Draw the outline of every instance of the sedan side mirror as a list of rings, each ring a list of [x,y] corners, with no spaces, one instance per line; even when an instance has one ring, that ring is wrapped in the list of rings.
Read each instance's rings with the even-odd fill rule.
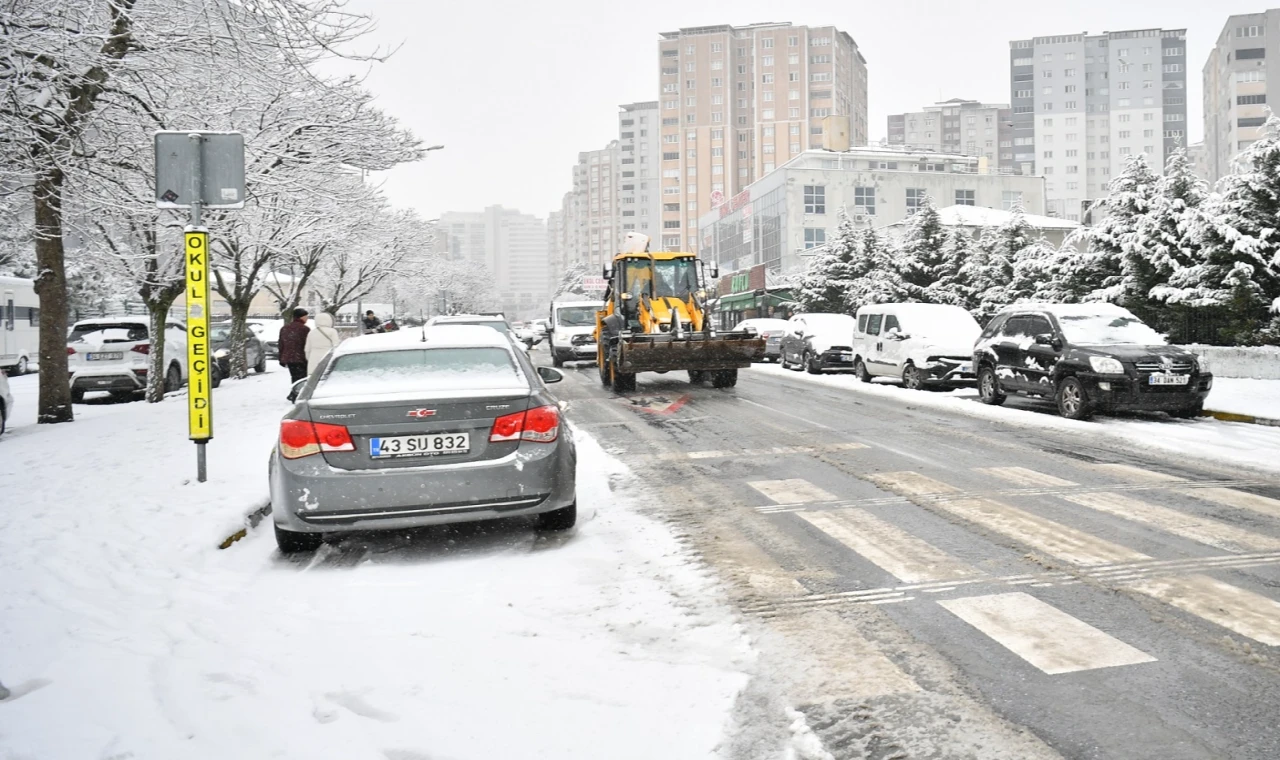
[[[538,366],[537,372],[541,379],[547,384],[561,382],[564,378],[563,373],[556,369],[550,367]]]
[[[1036,345],[1043,345],[1054,346],[1057,342],[1053,335],[1049,334],[1039,334],[1033,337]]]

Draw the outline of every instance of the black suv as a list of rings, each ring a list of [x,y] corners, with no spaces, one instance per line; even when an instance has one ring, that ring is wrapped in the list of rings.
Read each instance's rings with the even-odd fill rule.
[[[1202,370],[1195,355],[1181,347],[1168,345],[1162,336],[1125,309],[1105,302],[1082,304],[1025,304],[1008,307],[991,319],[974,348],[974,360],[980,397],[985,404],[1002,404],[1009,393],[1054,398],[1062,416],[1072,419],[1086,419],[1096,411],[1140,410],[1163,411],[1180,418],[1198,417],[1212,385],[1212,375]]]

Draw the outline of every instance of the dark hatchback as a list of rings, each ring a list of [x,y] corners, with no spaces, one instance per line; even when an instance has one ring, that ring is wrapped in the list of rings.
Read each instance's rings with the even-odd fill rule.
[[[1073,419],[1086,419],[1096,412],[1131,411],[1162,411],[1181,418],[1197,417],[1212,386],[1212,375],[1202,369],[1196,356],[1183,348],[1166,344],[1164,338],[1127,310],[1109,303],[1081,304],[1024,304],[1005,308],[988,324],[975,346],[974,357],[980,399],[987,404],[1002,404],[1009,393],[1054,399],[1062,416]]]

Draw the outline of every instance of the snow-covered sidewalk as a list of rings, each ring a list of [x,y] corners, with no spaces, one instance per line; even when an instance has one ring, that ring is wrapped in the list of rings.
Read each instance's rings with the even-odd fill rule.
[[[1206,409],[1231,414],[1248,416],[1270,420],[1280,420],[1280,380],[1215,377],[1213,387],[1206,402]]]
[[[1209,418],[1177,420],[1160,416],[1099,416],[1089,421],[1074,421],[1059,417],[1051,403],[1017,397],[1009,399],[1004,406],[987,406],[978,400],[976,390],[968,388],[947,392],[910,391],[893,382],[879,379],[872,383],[862,383],[851,374],[812,375],[783,369],[775,364],[756,364],[749,371],[802,380],[849,391],[892,399],[905,405],[941,409],[1014,425],[1041,429],[1050,428],[1094,436],[1101,436],[1132,446],[1155,449],[1193,458],[1201,458],[1223,464],[1247,466],[1270,472],[1280,472],[1280,428],[1220,421]],[[1209,397],[1211,403],[1219,389],[1217,378]]]
[[[579,528],[565,537],[537,538],[528,524],[517,521],[393,537],[348,539],[309,558],[286,560],[277,553],[267,524],[224,551],[216,544],[267,499],[266,466],[289,384],[282,372],[225,384],[216,393],[216,436],[209,448],[210,483],[195,483],[193,446],[185,439],[185,399],[88,407],[73,424],[44,427],[24,423],[0,440],[0,488],[7,505],[0,518],[0,679],[14,694],[0,704],[0,758],[394,758],[707,758],[730,730],[729,713],[755,656],[713,581],[663,526],[637,514],[609,484],[627,483],[628,471],[580,432]]]

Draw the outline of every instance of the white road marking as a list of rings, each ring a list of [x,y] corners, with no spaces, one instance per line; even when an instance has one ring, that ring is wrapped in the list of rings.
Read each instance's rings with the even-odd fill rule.
[[[909,583],[956,580],[981,576],[980,572],[924,541],[862,510],[852,509],[832,511],[801,513],[801,518],[900,580]]]
[[[825,430],[833,430],[835,429],[818,422],[812,421],[789,412],[771,407],[754,401],[739,397],[738,400],[744,403],[768,410],[774,413],[789,417],[806,423]]]
[[[1280,518],[1280,500],[1230,488],[1202,488],[1188,489],[1182,492],[1190,496],[1217,504],[1249,510],[1270,516]]]
[[[941,601],[940,605],[1032,665],[1051,675],[1103,668],[1154,662],[1155,658],[1022,591]]]
[[[687,458],[696,460],[716,458],[724,458],[754,456],[771,456],[801,453],[805,454],[838,451],[865,449],[870,448],[866,444],[851,442],[831,444],[823,444],[811,446],[785,446],[735,451],[723,450],[697,451],[686,452]]]
[[[1184,478],[1153,471],[1131,465],[1114,463],[1103,463],[1091,465],[1096,468],[1118,477],[1148,482],[1186,482]]]
[[[1083,566],[1151,559],[1146,555],[1037,515],[988,499],[935,500],[934,506],[1038,549],[1055,557]],[[910,495],[939,494],[959,492],[954,487],[915,472],[878,473],[869,477],[883,488]]]
[[[1256,533],[1212,519],[1188,514],[1172,509],[1155,505],[1118,493],[1097,492],[1061,495],[1066,500],[1105,513],[1149,525],[1169,533],[1229,551],[1247,552],[1266,551],[1280,549],[1280,539]]]
[[[1022,467],[1004,467],[974,468],[976,472],[984,473],[1017,485],[1030,487],[1039,486],[1054,486],[1061,487],[1078,485],[1074,482]]]
[[[1123,585],[1217,624],[1241,635],[1271,646],[1280,646],[1280,603],[1266,597],[1205,576],[1167,577],[1148,578],[1130,582]]]
[[[781,504],[795,505],[810,502],[835,501],[835,496],[802,479],[787,479],[783,480],[749,481],[747,484],[771,500]]]

